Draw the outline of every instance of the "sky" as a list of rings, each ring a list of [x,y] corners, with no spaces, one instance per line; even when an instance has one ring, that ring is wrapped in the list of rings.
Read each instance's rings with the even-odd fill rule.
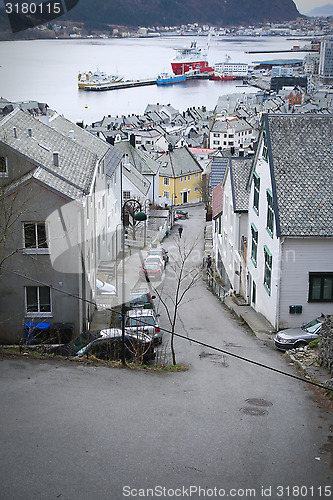
[[[320,7],[329,4],[333,3],[332,0],[294,0],[294,2],[300,13],[305,14],[317,7]]]

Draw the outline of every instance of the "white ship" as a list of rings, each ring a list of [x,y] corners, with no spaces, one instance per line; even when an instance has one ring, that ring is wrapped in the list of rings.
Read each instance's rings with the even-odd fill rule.
[[[121,82],[123,79],[123,77],[116,75],[108,75],[105,73],[98,70],[95,72],[82,72],[84,73],[79,72],[78,77],[78,88],[81,89],[102,88],[115,83]]]

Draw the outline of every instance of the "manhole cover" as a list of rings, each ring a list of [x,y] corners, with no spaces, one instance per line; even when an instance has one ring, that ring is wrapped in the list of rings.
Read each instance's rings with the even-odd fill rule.
[[[262,408],[254,407],[245,407],[240,409],[241,412],[247,415],[256,416],[263,416],[268,414],[268,411]]]
[[[260,407],[268,407],[273,405],[274,404],[266,400],[262,399],[252,398],[253,399],[248,399],[245,401],[249,404]]]

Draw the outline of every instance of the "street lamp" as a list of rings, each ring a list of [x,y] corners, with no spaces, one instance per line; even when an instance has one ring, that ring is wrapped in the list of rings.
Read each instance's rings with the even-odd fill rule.
[[[122,209],[122,226],[123,224],[122,239],[123,262],[122,269],[122,345],[121,360],[123,365],[126,366],[125,355],[125,317],[126,313],[125,302],[125,209],[127,204],[130,203],[135,207],[138,207],[138,211],[135,213],[133,218],[137,221],[141,222],[146,220],[147,218],[146,214],[142,210],[141,204],[137,200],[129,199],[124,202]]]

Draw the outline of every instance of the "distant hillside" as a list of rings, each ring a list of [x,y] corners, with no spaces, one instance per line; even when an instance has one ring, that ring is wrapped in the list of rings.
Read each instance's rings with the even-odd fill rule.
[[[285,21],[295,19],[300,16],[293,0],[282,0],[276,1],[266,0],[148,0],[82,0],[64,19],[83,22],[91,27],[104,25],[143,26],[158,26],[165,25],[169,26],[196,22],[224,26],[256,23],[266,21]]]
[[[333,4],[328,4],[323,6],[322,6],[311,10],[307,15],[310,16],[325,16],[323,17],[333,16]]]

